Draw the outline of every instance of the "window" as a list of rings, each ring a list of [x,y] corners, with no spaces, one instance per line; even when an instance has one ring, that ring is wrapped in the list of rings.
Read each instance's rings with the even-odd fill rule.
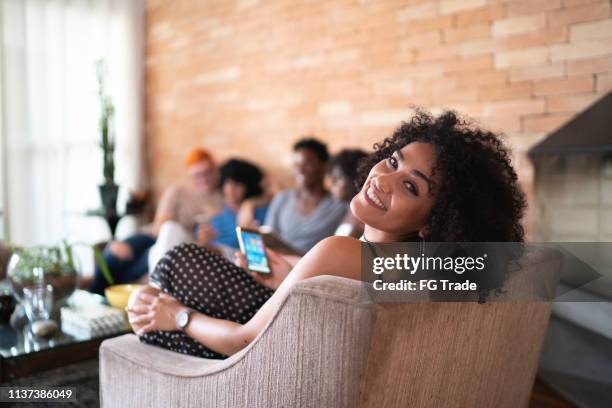
[[[0,86],[3,91],[3,142],[5,208],[3,214],[8,223],[9,240],[21,245],[50,244],[63,239],[92,243],[110,238],[104,220],[83,216],[87,209],[99,208],[100,202],[97,186],[103,180],[98,128],[99,109],[95,65],[95,60],[104,59],[108,67],[108,88],[115,104],[117,144],[116,155],[116,179],[125,198],[129,189],[137,188],[142,181],[141,119],[142,115],[143,1],[87,0],[60,0],[38,1],[5,0],[0,3],[2,50]]]

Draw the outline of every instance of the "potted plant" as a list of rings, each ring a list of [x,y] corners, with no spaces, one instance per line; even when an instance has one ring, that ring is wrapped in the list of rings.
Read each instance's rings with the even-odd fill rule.
[[[103,207],[106,214],[115,214],[119,187],[115,184],[114,177],[115,167],[114,156],[115,146],[114,123],[114,113],[115,111],[113,103],[105,88],[106,72],[106,65],[103,60],[96,61],[96,68],[98,84],[98,92],[101,108],[101,114],[99,122],[99,127],[101,138],[100,146],[103,153],[103,167],[104,183],[99,186],[99,190]]]
[[[61,301],[70,296],[77,287],[79,275],[71,246],[64,241],[61,245],[53,246],[39,246],[27,249],[21,248],[14,248],[7,270],[7,276],[16,297],[20,302],[23,298],[23,288],[41,283],[53,285],[54,301]]]

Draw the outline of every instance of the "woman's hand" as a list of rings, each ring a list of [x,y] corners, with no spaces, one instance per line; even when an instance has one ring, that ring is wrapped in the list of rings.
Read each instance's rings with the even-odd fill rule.
[[[276,290],[291,271],[294,265],[290,262],[282,255],[270,249],[266,248],[266,253],[271,271],[271,274],[264,274],[248,270],[248,268],[245,256],[240,252],[235,252],[236,264],[240,267],[246,270],[249,275],[258,283],[273,290]]]
[[[207,223],[203,223],[199,225],[197,235],[197,243],[201,246],[208,246],[218,235],[216,229]]]
[[[239,208],[236,218],[237,220],[237,225],[244,228],[256,228],[259,226],[257,221],[255,219],[255,214],[256,202],[251,198],[243,201]]]
[[[136,334],[141,335],[153,331],[176,331],[176,317],[178,313],[187,308],[170,295],[160,292],[158,296],[145,293],[140,293],[134,303],[128,307],[128,316],[130,324],[134,327],[140,327]]]

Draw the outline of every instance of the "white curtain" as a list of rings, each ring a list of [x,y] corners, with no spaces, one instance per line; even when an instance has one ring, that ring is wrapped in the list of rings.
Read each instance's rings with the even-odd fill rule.
[[[141,188],[144,181],[144,154],[142,132],[144,0],[0,0],[1,69],[0,86],[2,93],[2,127],[4,170],[4,220],[8,225],[8,238],[19,245],[50,244],[61,240],[93,242],[110,238],[108,228],[102,219],[83,216],[86,210],[101,207],[97,185],[102,182],[102,155],[99,145],[98,124],[100,109],[97,93],[95,61],[102,58],[108,66],[107,89],[115,105],[116,155],[116,181],[120,186],[120,202],[125,202],[128,191]]]

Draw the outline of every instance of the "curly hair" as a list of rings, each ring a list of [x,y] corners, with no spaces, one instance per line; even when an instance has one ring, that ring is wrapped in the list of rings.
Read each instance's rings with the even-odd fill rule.
[[[374,145],[375,152],[360,162],[357,183],[362,187],[372,167],[413,141],[433,144],[437,156],[433,172],[441,176],[436,199],[427,226],[426,240],[440,242],[524,242],[524,231],[521,220],[526,208],[525,196],[518,184],[517,175],[511,163],[510,153],[496,134],[478,127],[468,120],[461,118],[454,111],[446,111],[436,117],[419,109],[408,122],[402,123],[392,136]]]
[[[257,165],[254,164],[245,160],[232,158],[226,161],[220,168],[220,185],[223,186],[228,179],[243,184],[246,190],[244,199],[261,195],[263,191],[261,184],[264,175]]]
[[[343,149],[331,158],[328,166],[330,171],[336,168],[339,170],[343,177],[347,179],[350,184],[351,182],[357,178],[358,164],[362,159],[368,156],[368,153],[360,149]],[[356,185],[351,184],[352,192],[351,190],[352,197],[359,191]]]
[[[354,180],[357,176],[357,166],[359,161],[369,155],[364,151],[355,147],[355,149],[343,149],[335,155],[330,159],[329,168],[337,167],[341,170],[342,175],[351,180]]]

